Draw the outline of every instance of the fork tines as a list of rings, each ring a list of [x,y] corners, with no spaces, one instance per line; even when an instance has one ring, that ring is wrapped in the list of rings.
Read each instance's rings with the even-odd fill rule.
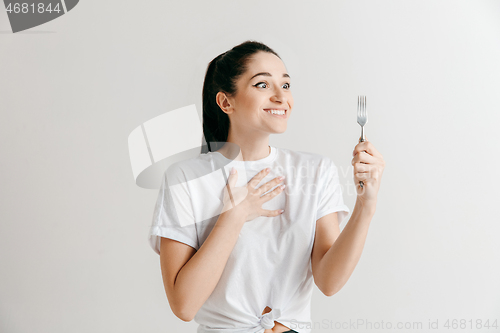
[[[363,126],[365,125],[367,121],[366,104],[366,96],[360,96],[362,95],[358,96],[357,116],[357,121],[359,125]]]

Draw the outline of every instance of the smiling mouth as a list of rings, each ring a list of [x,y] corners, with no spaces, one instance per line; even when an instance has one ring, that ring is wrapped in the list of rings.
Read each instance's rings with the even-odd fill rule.
[[[263,111],[268,113],[268,114],[282,118],[286,118],[287,116],[288,110],[284,109],[263,109]]]

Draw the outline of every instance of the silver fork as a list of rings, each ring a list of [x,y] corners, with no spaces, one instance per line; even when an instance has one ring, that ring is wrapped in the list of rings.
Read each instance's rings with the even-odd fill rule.
[[[366,106],[366,96],[358,96],[357,115],[357,122],[361,127],[361,136],[359,140],[359,142],[365,142],[364,126],[367,122],[368,121],[367,117]],[[361,187],[362,189],[364,185],[364,184],[361,180],[359,183]]]

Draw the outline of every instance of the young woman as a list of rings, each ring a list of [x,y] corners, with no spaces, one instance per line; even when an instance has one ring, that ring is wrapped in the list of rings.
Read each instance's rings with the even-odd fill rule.
[[[168,301],[175,315],[185,321],[195,320],[199,325],[198,332],[251,333],[311,332],[310,302],[314,283],[325,296],[332,296],[343,287],[351,275],[360,258],[371,220],[375,212],[379,187],[385,163],[381,155],[369,141],[358,143],[353,151],[354,181],[357,186],[357,200],[350,219],[341,234],[338,226],[350,211],[344,204],[336,167],[330,159],[321,155],[269,146],[269,135],[285,132],[293,106],[290,77],[280,57],[266,45],[252,41],[247,41],[216,57],[208,66],[203,87],[203,128],[209,151],[195,158],[177,163],[166,171],[156,206],[150,236],[150,244],[160,256],[162,275]]]

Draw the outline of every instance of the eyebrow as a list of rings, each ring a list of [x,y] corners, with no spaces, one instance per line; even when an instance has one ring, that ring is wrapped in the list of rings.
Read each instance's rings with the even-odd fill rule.
[[[257,76],[261,75],[264,76],[273,76],[268,72],[262,72],[258,73],[252,76],[249,81],[256,77]],[[287,77],[290,78],[290,77],[286,72],[285,74],[284,72],[283,77]]]

